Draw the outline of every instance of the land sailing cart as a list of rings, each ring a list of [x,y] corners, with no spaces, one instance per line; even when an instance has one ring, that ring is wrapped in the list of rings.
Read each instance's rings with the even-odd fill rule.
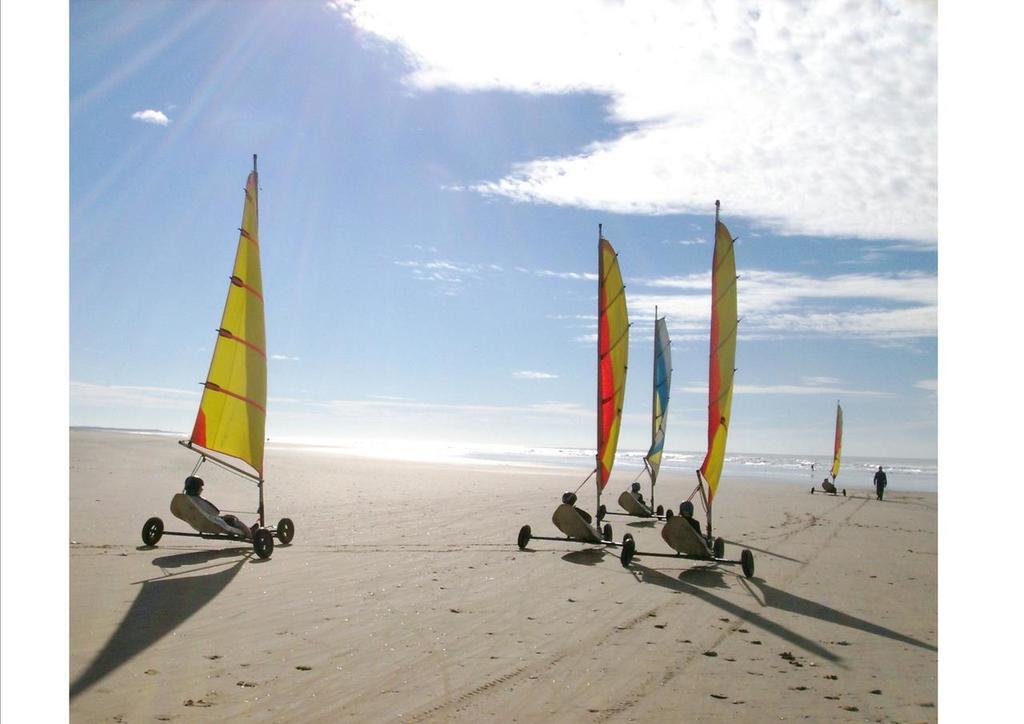
[[[681,515],[669,517],[661,531],[662,537],[675,553],[649,553],[637,551],[634,540],[624,541],[620,555],[621,564],[627,568],[635,556],[674,557],[741,565],[744,575],[749,578],[754,575],[754,560],[752,552],[744,548],[738,561],[725,559],[725,539],[713,537],[712,520],[712,506],[724,463],[727,437],[730,420],[735,366],[736,336],[738,327],[737,280],[734,251],[734,241],[725,225],[719,221],[720,202],[716,201],[715,231],[715,246],[712,269],[712,304],[710,338],[708,426],[708,449],[701,468],[697,470],[697,486],[684,504],[692,508],[692,499],[698,495],[706,515],[706,534],[702,535],[690,518]]]
[[[265,517],[263,464],[265,436],[267,364],[258,225],[258,173],[254,154],[253,168],[247,179],[242,221],[234,264],[222,317],[198,412],[190,438],[178,442],[200,456],[186,483],[186,491],[173,496],[170,507],[172,514],[190,525],[195,532],[166,531],[161,517],[151,517],[144,524],[141,534],[144,545],[154,546],[166,535],[199,537],[205,539],[250,542],[260,559],[269,558],[273,552],[275,536],[285,546],[292,541],[295,528],[290,518],[281,518],[277,525],[267,526]],[[258,492],[257,522],[248,527],[232,515],[221,515],[219,510],[199,495],[203,482],[195,475],[204,462],[211,462],[256,485]],[[238,459],[250,467],[251,471],[220,458],[217,453]]]
[[[530,525],[521,526],[516,544],[522,551],[532,539],[615,546],[611,524],[600,526],[607,510],[601,503],[601,493],[608,482],[614,462],[621,423],[628,358],[629,325],[624,286],[616,252],[609,241],[603,237],[601,224],[599,225],[598,248],[598,267],[597,424],[597,447],[595,468],[577,488],[576,492],[566,492],[552,516],[552,522],[566,537],[534,536]],[[597,496],[597,515],[592,526],[590,514],[575,507],[577,493],[591,478],[595,477]],[[624,541],[632,541],[632,536],[627,534]]]

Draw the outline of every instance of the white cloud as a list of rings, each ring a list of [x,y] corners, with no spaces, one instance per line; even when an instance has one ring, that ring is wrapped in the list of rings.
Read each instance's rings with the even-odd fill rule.
[[[542,380],[553,379],[557,379],[559,375],[545,372],[523,370],[525,371],[513,371],[512,376],[517,379]]]
[[[865,396],[884,397],[891,396],[892,393],[879,391],[850,389],[844,388],[814,385],[746,385],[736,384],[734,388],[734,394],[766,394],[789,395],[817,395],[826,394],[830,396]],[[705,384],[678,388],[679,391],[702,394],[707,394],[707,386]]]
[[[745,340],[767,335],[776,338],[798,335],[853,336],[892,341],[897,338],[934,337],[937,333],[937,278],[932,274],[915,272],[891,274],[846,274],[820,278],[798,273],[749,270],[740,274],[739,291],[740,334]],[[710,312],[710,274],[702,273],[680,277],[664,277],[635,281],[634,286],[679,291],[658,293],[634,292],[628,298],[631,320],[651,319],[655,304],[667,316],[672,333],[707,328]],[[835,305],[840,299],[847,303],[840,309]]]
[[[269,357],[274,360],[291,361],[298,361],[301,359],[297,356],[291,356],[278,354],[274,354]]]
[[[921,380],[915,383],[914,386],[916,388],[934,392],[938,390],[938,379],[927,379],[925,380]]]
[[[118,407],[168,409],[195,409],[200,397],[201,386],[197,384],[194,390],[145,386],[96,384],[71,380],[69,386],[70,401],[74,404],[89,405],[104,407]]]
[[[143,122],[162,126],[166,126],[172,121],[161,111],[157,110],[147,109],[148,110],[138,111],[132,114],[131,118]]]
[[[549,270],[537,270],[533,273],[538,276],[564,279],[593,281],[597,281],[597,274],[586,272],[557,272]]]
[[[885,0],[786,3],[775,0],[738,0],[729,4],[651,0],[641,3],[525,0],[500,4],[450,0],[413,4],[374,0],[329,2],[363,33],[398,45],[410,65],[406,83],[419,90],[502,91],[536,94],[596,93],[607,97],[608,120],[624,129],[616,139],[589,143],[571,156],[526,160],[502,178],[475,185],[477,192],[519,200],[631,213],[708,213],[715,197],[723,199],[726,218],[748,217],[780,233],[906,240],[932,247],[937,237],[937,11],[935,2],[892,3]]]

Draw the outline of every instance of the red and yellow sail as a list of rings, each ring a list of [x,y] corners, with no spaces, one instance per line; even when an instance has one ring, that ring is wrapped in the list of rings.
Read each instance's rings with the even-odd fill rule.
[[[262,478],[265,434],[267,365],[263,297],[259,250],[258,217],[258,176],[255,167],[247,179],[241,227],[235,261],[209,371],[190,442],[201,447],[235,457],[251,465]]]
[[[599,242],[598,368],[598,412],[597,479],[599,490],[603,490],[609,479],[614,462],[621,423],[628,355],[628,342],[629,326],[624,287],[616,253],[610,243],[602,237]]]
[[[700,471],[708,487],[708,503],[713,500],[720,478],[724,461],[731,410],[735,364],[736,338],[738,324],[736,274],[733,240],[727,227],[716,219],[716,229],[712,276],[712,305],[710,339],[708,430],[708,449]]]
[[[842,409],[837,401],[837,410],[834,449],[834,457],[832,467],[830,473],[834,481],[839,473],[842,447],[842,436],[843,418]]]

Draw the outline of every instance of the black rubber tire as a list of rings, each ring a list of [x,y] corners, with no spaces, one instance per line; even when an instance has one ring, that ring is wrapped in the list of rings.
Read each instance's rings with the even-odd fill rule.
[[[627,535],[624,539],[621,553],[620,554],[620,561],[623,567],[628,567],[636,551],[633,538]]]
[[[159,517],[151,517],[144,524],[141,534],[144,545],[152,547],[156,545],[162,537],[164,529],[164,525],[162,521]]]
[[[519,549],[522,550],[526,548],[532,536],[532,530],[529,525],[525,525],[520,528],[517,542]]]
[[[842,492],[843,496],[846,497],[847,495],[846,489],[843,489]]]
[[[662,505],[658,505],[655,511],[655,514],[660,517],[664,515],[664,508]]]
[[[714,539],[713,546],[713,551],[714,557],[719,559],[724,558],[725,550],[725,542],[722,537],[718,537]]]
[[[596,522],[599,524],[605,518],[607,513],[606,506],[603,504],[597,508]]]
[[[278,539],[282,545],[289,545],[294,538],[295,528],[293,521],[289,518],[282,518],[278,523],[276,529],[276,534]]]
[[[815,491],[814,487],[813,486],[810,490],[810,493],[813,495]]]
[[[623,545],[625,545],[627,541],[634,541],[634,536],[630,533],[626,533],[623,539]]]
[[[610,541],[613,539],[613,530],[611,524],[605,524],[602,531],[603,533],[603,540]]]
[[[274,547],[274,538],[268,529],[263,528],[257,530],[254,535],[253,545],[256,555],[261,559],[268,559],[272,554]]]
[[[666,523],[672,519],[674,515],[674,511],[670,508],[665,511],[665,521]]]
[[[741,554],[741,565],[745,578],[753,578],[755,568],[754,565],[754,557],[750,550],[744,549]]]

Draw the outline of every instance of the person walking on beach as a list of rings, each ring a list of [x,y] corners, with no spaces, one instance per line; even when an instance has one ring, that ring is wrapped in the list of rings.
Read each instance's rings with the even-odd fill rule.
[[[876,488],[876,496],[879,501],[883,500],[883,496],[884,490],[887,485],[887,477],[881,465],[878,469],[874,476],[874,484]]]

